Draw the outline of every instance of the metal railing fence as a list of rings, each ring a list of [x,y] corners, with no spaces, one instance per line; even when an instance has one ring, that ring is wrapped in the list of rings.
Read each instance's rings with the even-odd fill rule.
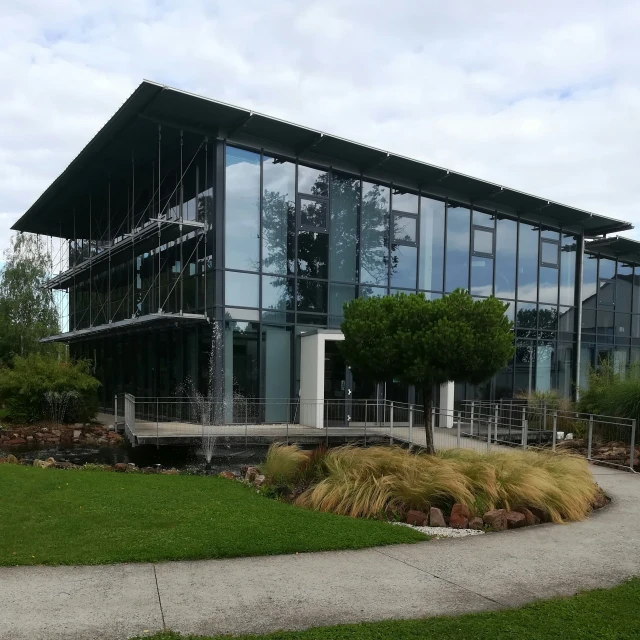
[[[211,401],[204,398],[165,398],[137,397],[123,393],[121,402],[117,396],[115,403],[116,411],[123,410],[125,433],[132,442],[160,443],[179,438],[223,437],[248,442],[281,440],[287,442],[310,440],[330,442],[337,437],[367,443],[382,439],[398,445],[426,447],[425,416],[421,406],[399,402],[365,399],[294,400],[233,397],[223,401]],[[636,422],[632,420],[564,411],[546,406],[530,406],[525,402],[498,402],[468,401],[455,411],[433,406],[430,419],[435,449],[465,448],[485,453],[495,447],[532,448],[575,453],[595,462],[632,470],[637,467],[640,449],[636,449]]]

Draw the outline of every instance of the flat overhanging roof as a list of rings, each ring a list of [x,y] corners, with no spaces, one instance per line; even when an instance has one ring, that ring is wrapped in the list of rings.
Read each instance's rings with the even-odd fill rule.
[[[15,230],[69,238],[74,238],[73,208],[86,202],[93,190],[104,194],[109,174],[114,181],[131,171],[131,154],[143,156],[154,148],[158,124],[226,139],[231,143],[260,147],[269,152],[356,173],[372,180],[395,183],[399,187],[448,196],[486,210],[514,216],[518,215],[528,221],[594,236],[624,231],[633,228],[629,223],[554,202],[459,173],[227,104],[148,81],[143,81],[129,98],[64,171],[13,226]],[[78,221],[78,238],[84,230],[83,221]]]
[[[618,260],[635,264],[640,264],[640,242],[626,237],[615,236],[614,237],[598,239],[585,243],[585,252],[596,254],[600,256]]]
[[[67,343],[80,341],[89,338],[102,335],[111,335],[117,332],[128,332],[145,328],[155,328],[159,325],[180,324],[199,322],[208,322],[207,315],[194,314],[154,313],[137,317],[122,320],[106,324],[98,325],[42,338],[40,343]]]

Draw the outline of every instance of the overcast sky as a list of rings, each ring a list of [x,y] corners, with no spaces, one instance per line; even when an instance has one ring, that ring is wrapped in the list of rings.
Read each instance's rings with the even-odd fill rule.
[[[7,246],[10,227],[145,78],[225,101],[609,216],[640,223],[637,151],[640,143],[640,1],[543,0],[506,2],[389,0],[264,1],[151,0],[0,0],[0,250]]]

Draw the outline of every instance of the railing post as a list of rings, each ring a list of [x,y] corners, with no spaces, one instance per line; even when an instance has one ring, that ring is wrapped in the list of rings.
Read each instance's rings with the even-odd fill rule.
[[[498,432],[499,410],[499,405],[497,404],[495,405],[494,414],[494,443],[498,443],[499,438],[498,437]]]
[[[523,449],[526,449],[528,444],[527,440],[528,436],[527,431],[526,408],[526,405],[523,405],[522,410],[522,445]]]
[[[474,413],[475,405],[474,401],[471,402],[470,421],[470,437],[473,437],[474,419]]]
[[[159,447],[159,400],[160,399],[156,398],[156,426],[157,430],[156,435],[156,445],[158,449]]]
[[[461,413],[462,412],[458,411],[457,418],[457,448],[461,448]]]
[[[413,405],[409,404],[409,447],[411,447],[412,443],[413,420]]]
[[[541,444],[542,436],[542,430],[546,431],[547,408],[547,403],[548,402],[544,401],[543,406],[543,426],[541,430],[540,428],[539,435],[539,440],[538,444]]]
[[[492,439],[491,435],[492,429],[492,420],[490,414],[486,416],[487,420],[487,450],[491,450],[491,443]]]
[[[368,404],[368,400],[365,400],[365,405],[364,426],[364,445],[366,448],[367,444],[367,422]]]
[[[431,411],[431,430],[432,440],[435,450],[435,426],[436,408],[432,406]],[[425,417],[425,422],[426,420],[426,415]],[[426,438],[426,433],[425,436]]]
[[[390,444],[393,445],[394,441],[393,434],[394,436],[394,404],[392,401],[390,404]]]
[[[557,410],[554,411],[553,420],[552,445],[552,450],[556,452],[557,432],[557,418],[558,414]]]
[[[587,460],[591,461],[592,450],[593,428],[594,421],[592,413],[589,417],[588,445]]]
[[[245,448],[248,449],[248,399],[245,399],[245,409],[244,413],[245,421]]]
[[[631,471],[634,471],[635,449],[636,427],[636,419],[633,419],[631,425],[631,437],[630,460],[630,467]]]

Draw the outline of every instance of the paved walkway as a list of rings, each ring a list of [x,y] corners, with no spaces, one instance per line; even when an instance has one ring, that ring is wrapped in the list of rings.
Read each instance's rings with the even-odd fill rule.
[[[629,576],[640,575],[640,476],[593,466],[594,477],[615,501],[583,522],[569,525],[548,525],[497,534],[364,550],[227,560],[93,567],[37,567],[0,569],[0,640],[74,639],[121,639],[164,628],[196,634],[261,632],[285,628],[291,629],[348,622],[462,613],[517,606],[536,599],[571,594],[583,589],[613,586]],[[110,544],[108,530],[96,544]]]

